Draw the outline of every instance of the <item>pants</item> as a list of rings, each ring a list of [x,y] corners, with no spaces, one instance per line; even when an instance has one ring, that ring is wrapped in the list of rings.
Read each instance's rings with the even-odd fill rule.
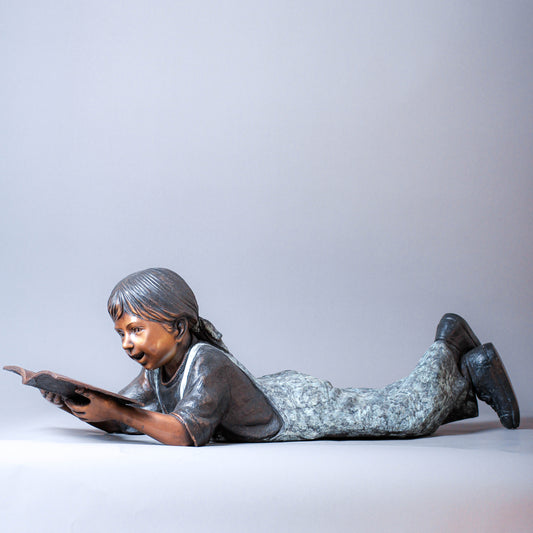
[[[431,345],[410,375],[381,389],[363,388],[335,388],[327,381],[293,371],[286,371],[257,378],[256,382],[279,412],[284,422],[283,428],[271,441],[308,440],[324,438],[336,438],[341,439],[383,437],[395,438],[418,437],[431,434],[442,424],[455,420],[477,416],[477,403],[469,380],[465,379],[460,372],[454,355],[444,342],[438,341]]]

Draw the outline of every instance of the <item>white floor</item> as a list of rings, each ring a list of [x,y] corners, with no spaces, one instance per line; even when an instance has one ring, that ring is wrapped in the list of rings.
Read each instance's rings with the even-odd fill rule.
[[[508,532],[533,532],[533,416],[524,416],[520,430],[506,431],[490,412],[479,418],[444,426],[431,438],[402,441],[389,440],[298,442],[294,443],[215,445],[198,449],[166,447],[144,437],[110,436],[90,428],[58,411],[48,417],[4,426],[0,434],[0,513],[3,532],[156,532],[180,531],[201,532],[335,532],[339,531]]]

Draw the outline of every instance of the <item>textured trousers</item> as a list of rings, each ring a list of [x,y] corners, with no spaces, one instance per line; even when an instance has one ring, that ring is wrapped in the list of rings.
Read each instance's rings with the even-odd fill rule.
[[[283,428],[271,441],[308,440],[324,438],[403,438],[429,435],[444,423],[459,419],[477,416],[477,403],[470,383],[460,372],[454,355],[444,342],[436,341],[428,349],[411,374],[383,388],[336,388],[328,381],[290,370],[256,378],[257,383],[274,405],[283,419]]]

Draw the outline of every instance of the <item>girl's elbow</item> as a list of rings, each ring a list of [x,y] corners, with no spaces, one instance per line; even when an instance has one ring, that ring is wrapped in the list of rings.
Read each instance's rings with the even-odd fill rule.
[[[162,443],[167,445],[174,446],[191,446],[194,444],[190,438],[185,438],[180,435],[169,435],[159,439]]]

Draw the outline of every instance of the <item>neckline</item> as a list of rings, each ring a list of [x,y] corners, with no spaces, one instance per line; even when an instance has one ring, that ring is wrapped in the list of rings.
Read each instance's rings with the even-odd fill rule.
[[[191,351],[200,345],[207,343],[201,342],[197,342],[189,347],[179,366],[173,376],[167,381],[163,381],[163,373],[161,368],[156,369],[158,374],[157,379],[158,382],[162,387],[167,388],[171,386],[177,382],[179,377],[183,374],[186,363],[190,355]]]

